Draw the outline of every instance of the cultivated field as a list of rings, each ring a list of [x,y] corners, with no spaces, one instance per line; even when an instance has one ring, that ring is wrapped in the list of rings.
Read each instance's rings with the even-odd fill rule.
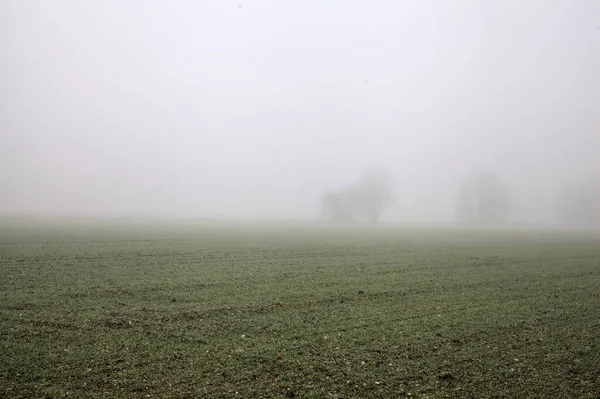
[[[600,398],[600,237],[596,234],[558,232],[372,229],[368,228],[342,229],[303,226],[127,225],[123,224],[69,222],[28,225],[10,222],[0,225],[0,398],[96,397],[101,398],[223,398],[393,398],[494,397],[517,398]]]

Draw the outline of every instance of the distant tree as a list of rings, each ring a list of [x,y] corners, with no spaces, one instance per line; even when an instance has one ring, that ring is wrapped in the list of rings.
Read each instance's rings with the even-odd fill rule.
[[[375,223],[379,220],[383,212],[393,204],[395,199],[390,175],[384,169],[368,169],[363,172],[356,183],[339,191],[328,191],[323,194],[321,198],[321,206],[324,217],[334,222],[351,222],[359,219],[363,219]]]
[[[579,184],[565,187],[562,191],[559,197],[557,207],[558,218],[564,226],[588,228],[589,227],[600,227],[600,187],[596,184]]]
[[[348,200],[348,196],[343,192],[326,191],[321,197],[321,208],[323,216],[333,222],[338,223],[347,223],[353,221],[353,216],[349,209]]]
[[[380,218],[383,212],[394,204],[395,198],[392,181],[391,177],[387,171],[379,168],[372,168],[363,172],[355,188],[354,195],[350,198],[354,198],[356,202],[357,212],[372,222],[377,222]]]
[[[462,223],[474,225],[488,226],[497,225],[505,223],[509,215],[509,191],[508,187],[504,185],[496,174],[490,173],[485,173],[469,179],[460,187],[457,206],[458,218]]]

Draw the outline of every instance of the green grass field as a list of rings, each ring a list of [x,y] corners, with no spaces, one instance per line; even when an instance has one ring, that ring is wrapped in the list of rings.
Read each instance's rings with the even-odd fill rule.
[[[101,398],[402,398],[485,397],[526,398],[600,398],[600,235],[588,233],[367,228],[345,229],[289,225],[269,226],[168,225],[76,222],[33,225],[11,222],[0,225],[0,335],[0,398],[96,397]]]

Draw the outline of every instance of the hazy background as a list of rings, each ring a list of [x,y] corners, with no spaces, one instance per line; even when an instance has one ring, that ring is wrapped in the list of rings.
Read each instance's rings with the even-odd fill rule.
[[[458,187],[471,173],[492,169],[515,191],[515,220],[541,223],[551,218],[558,191],[567,183],[593,180],[600,170],[600,2],[596,0],[462,1],[224,1],[73,0],[51,1],[2,0],[0,10],[0,212],[79,215],[223,217],[309,219],[317,215],[318,196],[324,189],[344,186],[370,165],[387,167],[397,185],[398,203],[384,215],[386,220],[447,221],[453,220]]]

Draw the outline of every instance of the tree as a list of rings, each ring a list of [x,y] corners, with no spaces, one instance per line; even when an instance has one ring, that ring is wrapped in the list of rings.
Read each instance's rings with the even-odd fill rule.
[[[353,216],[349,210],[349,207],[347,203],[347,196],[344,192],[326,191],[321,197],[321,204],[322,216],[323,216],[333,222],[338,223],[347,223],[353,221]]]
[[[361,176],[352,197],[357,201],[357,212],[373,222],[377,222],[380,218],[383,211],[387,209],[395,203],[395,197],[391,177],[387,171],[377,168],[373,168],[364,171]]]
[[[384,169],[368,169],[363,172],[356,183],[339,191],[328,191],[323,194],[321,198],[321,207],[324,217],[334,222],[351,222],[361,218],[369,221],[375,223],[379,220],[384,210],[393,205],[395,199],[390,175]]]
[[[458,218],[462,223],[476,225],[487,226],[498,225],[506,222],[509,215],[509,191],[508,187],[504,185],[496,174],[490,173],[485,173],[469,179],[460,187],[458,201]]]
[[[600,227],[600,186],[593,184],[579,184],[565,187],[559,196],[557,210],[559,220],[565,226],[586,228],[595,227]]]

